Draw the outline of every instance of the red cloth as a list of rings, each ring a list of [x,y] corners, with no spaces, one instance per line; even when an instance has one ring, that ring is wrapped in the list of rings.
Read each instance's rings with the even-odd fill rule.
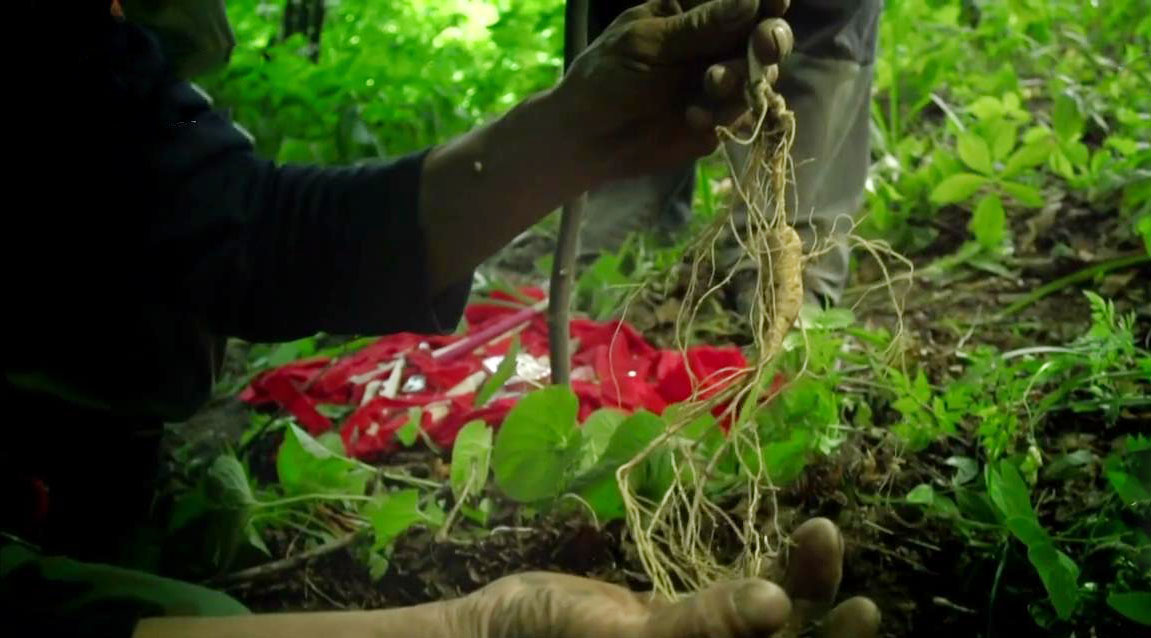
[[[336,361],[320,358],[299,361],[259,374],[239,397],[253,405],[275,404],[291,413],[310,433],[318,434],[334,427],[316,408],[317,403],[360,406],[338,428],[351,455],[363,459],[379,458],[397,448],[396,431],[407,422],[410,407],[424,407],[421,426],[436,444],[448,448],[463,425],[477,418],[497,428],[515,403],[515,398],[501,398],[476,408],[472,391],[449,397],[447,392],[481,369],[483,358],[506,354],[511,337],[479,346],[473,351],[444,362],[433,357],[433,350],[463,338],[401,333],[384,337],[362,350]],[[671,404],[685,400],[699,387],[705,397],[714,394],[747,368],[747,361],[737,347],[695,346],[683,352],[655,349],[630,325],[621,321],[599,322],[577,318],[571,322],[571,335],[579,344],[572,358],[574,368],[589,367],[594,373],[594,379],[572,381],[572,389],[580,401],[579,420],[606,406],[630,411],[644,409],[660,414]],[[425,387],[419,392],[401,393],[395,398],[376,397],[360,405],[367,385],[374,380],[385,381],[392,373],[380,368],[404,356],[403,382],[418,374],[425,378]],[[470,335],[519,310],[506,304],[474,303],[464,311]],[[533,316],[518,334],[522,351],[537,357],[548,355],[546,319],[542,313]],[[544,291],[532,287],[523,291],[526,297],[542,301]],[[494,293],[493,300],[515,301],[509,294]]]

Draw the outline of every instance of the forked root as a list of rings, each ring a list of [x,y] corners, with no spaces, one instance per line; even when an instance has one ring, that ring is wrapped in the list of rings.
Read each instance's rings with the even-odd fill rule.
[[[677,343],[685,351],[692,322],[704,304],[731,279],[732,272],[722,272],[716,265],[717,243],[728,234],[738,243],[758,276],[749,319],[754,332],[755,360],[747,369],[723,371],[728,381],[721,392],[706,396],[697,393],[679,406],[666,432],[617,471],[617,480],[624,498],[627,520],[640,559],[656,590],[669,597],[683,589],[695,590],[723,578],[761,574],[779,546],[782,537],[776,524],[760,529],[761,510],[774,511],[774,490],[760,462],[743,474],[742,510],[735,517],[707,498],[704,488],[721,456],[760,450],[760,441],[749,412],[742,415],[741,406],[757,404],[760,393],[766,388],[771,367],[799,313],[803,299],[802,269],[803,259],[801,237],[787,224],[786,195],[796,120],[782,99],[766,82],[749,87],[756,123],[750,138],[741,139],[731,130],[719,129],[722,138],[749,146],[750,162],[737,168],[729,161],[738,198],[686,249],[692,272],[676,324]],[[668,450],[678,480],[659,502],[646,502],[633,492],[629,476],[658,450]],[[714,412],[726,405],[720,417],[731,423],[727,438],[710,456],[702,456],[678,437],[679,431],[702,415]],[[718,556],[716,549],[720,536],[742,549],[735,558]],[[740,225],[732,222],[736,205],[746,209],[746,221]],[[696,388],[708,385],[696,379]]]
[[[616,477],[624,502],[628,527],[639,558],[656,591],[672,599],[681,591],[696,591],[722,579],[763,575],[783,546],[784,535],[779,526],[775,492],[760,452],[763,448],[754,414],[773,386],[776,368],[787,334],[796,322],[804,301],[803,263],[827,250],[816,241],[805,249],[798,232],[788,223],[787,202],[795,119],[783,100],[767,83],[749,86],[749,99],[754,106],[755,126],[749,137],[739,138],[733,130],[719,129],[720,138],[749,148],[747,164],[736,166],[724,147],[737,197],[684,250],[691,271],[675,325],[677,346],[686,353],[696,317],[732,279],[735,271],[717,266],[718,243],[733,240],[757,277],[748,317],[753,339],[752,361],[746,368],[721,371],[723,390],[704,394],[716,379],[692,379],[697,392],[667,415],[669,429],[617,471]],[[654,454],[667,454],[677,479],[657,503],[645,500],[633,491],[631,476]],[[734,454],[740,463],[739,483],[723,490],[739,502],[737,507],[727,509],[710,499],[705,488],[714,476],[720,460]],[[679,436],[681,430],[709,413],[730,425],[723,442],[704,455],[700,445]],[[867,242],[850,233],[851,241],[879,259],[880,254],[911,264],[880,242]],[[884,269],[885,283],[900,318],[902,308],[894,293],[893,280]],[[633,292],[632,299],[661,285],[652,280]],[[744,209],[747,218],[736,224],[735,210]]]

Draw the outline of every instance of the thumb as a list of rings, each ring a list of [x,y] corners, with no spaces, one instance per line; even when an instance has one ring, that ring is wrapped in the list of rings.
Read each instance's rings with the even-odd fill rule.
[[[659,58],[661,63],[694,63],[709,64],[742,52],[746,49],[749,35],[754,28],[760,0],[709,0],[681,13],[664,18]]]

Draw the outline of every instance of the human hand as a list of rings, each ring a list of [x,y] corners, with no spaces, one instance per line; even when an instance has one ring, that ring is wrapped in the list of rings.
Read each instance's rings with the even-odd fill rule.
[[[129,21],[137,23],[155,32],[176,75],[184,80],[213,70],[226,64],[236,43],[234,34],[228,20],[224,0],[121,0],[123,15]]]
[[[589,136],[597,157],[605,164],[598,171],[604,179],[640,175],[675,166],[714,151],[718,143],[715,126],[732,124],[749,111],[744,89],[751,72],[773,83],[778,73],[777,64],[792,50],[793,38],[789,25],[779,17],[787,10],[789,0],[652,0],[622,13],[575,61],[556,91],[573,104],[581,134]]]
[[[525,636],[549,638],[765,638],[785,627],[799,631],[834,602],[842,574],[843,544],[839,530],[828,519],[812,519],[796,529],[783,587],[762,579],[744,579],[719,583],[703,591],[675,602],[655,601],[651,596],[595,580],[556,573],[532,572],[505,577],[463,598],[451,602],[446,616],[450,635],[462,638],[521,638]],[[880,619],[878,609],[868,598],[856,597],[842,603],[823,616],[819,635],[825,638],[873,638],[877,633]]]

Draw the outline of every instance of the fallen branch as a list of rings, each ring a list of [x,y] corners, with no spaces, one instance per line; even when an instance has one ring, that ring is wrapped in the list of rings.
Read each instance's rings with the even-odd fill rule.
[[[1036,289],[1024,297],[1011,304],[999,314],[999,318],[1005,318],[1018,312],[1045,297],[1071,285],[1091,279],[1097,275],[1131,266],[1151,263],[1151,255],[1143,254],[1133,254],[1096,264],[1050,282]]]
[[[358,540],[367,536],[372,528],[363,528],[347,535],[306,551],[281,559],[214,578],[209,580],[207,584],[215,586],[233,586],[244,582],[295,569],[317,558],[340,550],[350,546]]]

